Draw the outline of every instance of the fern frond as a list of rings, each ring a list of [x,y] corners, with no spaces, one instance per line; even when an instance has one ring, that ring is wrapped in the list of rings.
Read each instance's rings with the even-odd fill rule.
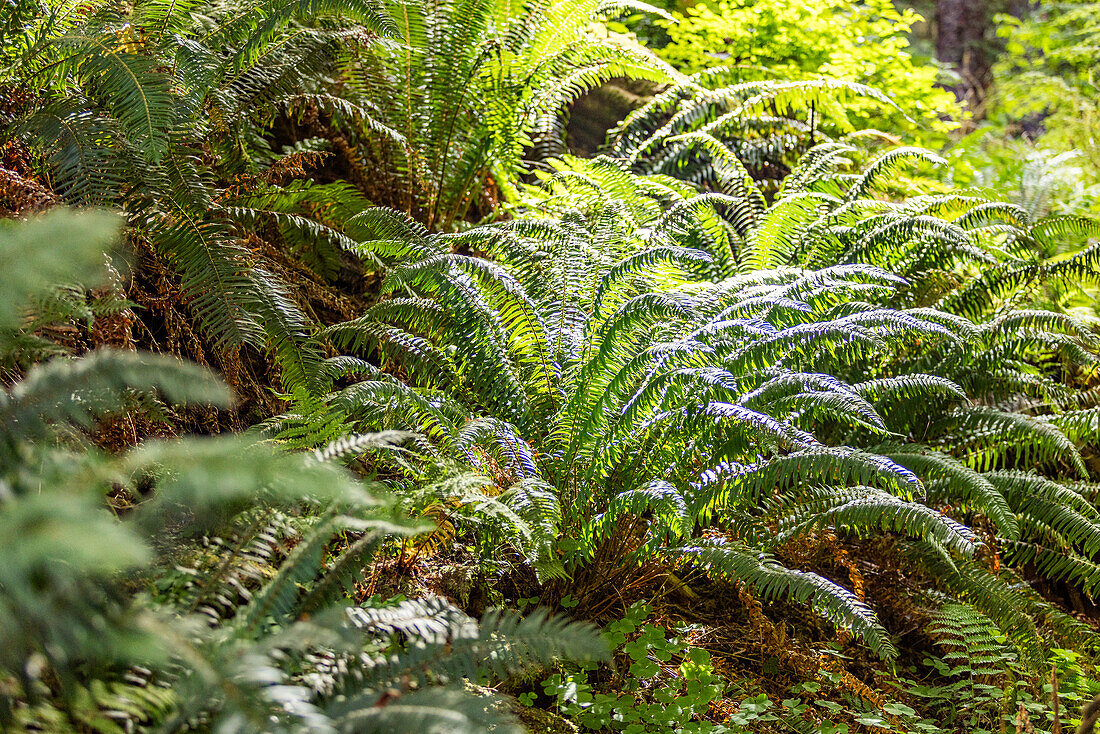
[[[814,480],[827,486],[880,482],[883,486],[908,499],[924,497],[923,485],[914,473],[885,457],[844,448],[821,448],[797,452],[747,465],[739,465],[723,462],[702,473],[696,488],[694,502],[696,511],[709,507],[720,507],[735,500],[739,502],[751,502],[777,488],[781,490],[798,483]]]
[[[780,537],[784,539],[810,531],[818,527],[831,527],[864,536],[875,530],[893,531],[919,539],[932,538],[942,546],[964,555],[972,555],[980,541],[969,528],[920,503],[904,501],[880,489],[871,487],[855,487],[841,490],[828,489],[810,494],[807,498],[796,497],[778,502],[776,507],[783,513],[779,524],[785,529]]]
[[[19,326],[30,303],[31,295],[41,295],[49,286],[66,282],[79,282],[91,284],[100,279],[104,273],[105,258],[111,249],[121,221],[106,212],[68,212],[58,210],[31,221],[17,224],[6,222],[0,229],[0,329],[14,329]],[[40,242],[65,242],[66,257],[58,257],[51,248],[36,246]]]
[[[997,465],[1009,450],[1015,451],[1024,463],[1045,462],[1061,459],[1071,466],[1082,477],[1088,477],[1088,472],[1077,448],[1056,426],[1024,415],[975,406],[955,413],[947,419],[952,430],[950,439],[955,446],[966,451],[966,461],[976,468],[989,469]]]
[[[874,653],[885,659],[892,659],[898,652],[872,610],[853,594],[842,587],[816,574],[784,568],[765,554],[738,544],[729,543],[721,545],[699,545],[668,549],[665,553],[671,559],[689,562],[717,575],[748,585],[765,600],[787,598],[800,602],[808,602],[824,617],[835,625],[849,630],[863,638]]]
[[[1038,669],[1044,662],[1041,640],[1033,620],[1027,613],[1028,603],[1016,589],[1018,583],[1016,579],[1007,580],[989,571],[975,562],[965,559],[951,561],[928,545],[923,543],[909,545],[906,550],[910,557],[922,564],[935,580],[959,598],[987,615],[1013,643],[1020,652],[1022,661],[1033,669]]]
[[[172,404],[205,403],[229,405],[230,397],[226,389],[206,370],[170,357],[100,350],[79,359],[71,360],[55,360],[32,368],[26,377],[7,393],[0,392],[0,416],[4,428],[1,434],[4,454],[14,451],[18,442],[43,440],[61,423],[84,428],[89,427],[95,419],[124,409],[130,391],[158,392]]]
[[[168,128],[173,120],[174,104],[170,89],[170,79],[159,67],[158,59],[122,50],[115,38],[70,32],[51,41],[63,51],[65,65],[93,95],[102,96],[101,102],[121,124],[125,133],[132,143],[136,143],[149,161],[156,162],[164,156],[168,147]]]
[[[936,165],[946,165],[946,161],[941,157],[926,149],[914,147],[901,147],[886,152],[880,155],[866,167],[861,175],[849,188],[846,196],[849,201],[865,198],[873,191],[880,179],[891,174],[902,162],[912,160],[923,161]]]
[[[422,732],[430,734],[481,734],[486,731],[498,731],[504,734],[521,734],[523,729],[497,710],[493,699],[479,697],[462,688],[454,687],[435,686],[403,694],[394,700],[381,701],[382,693],[374,692],[351,697],[326,709],[327,716],[343,730],[381,734],[401,730]]]
[[[1004,495],[987,477],[947,454],[930,450],[921,450],[918,445],[903,446],[877,446],[874,450],[906,467],[923,478],[927,486],[933,480],[941,480],[937,485],[937,496],[953,499],[960,498],[974,505],[996,525],[1003,538],[1014,539],[1018,537],[1019,531],[1015,515]]]

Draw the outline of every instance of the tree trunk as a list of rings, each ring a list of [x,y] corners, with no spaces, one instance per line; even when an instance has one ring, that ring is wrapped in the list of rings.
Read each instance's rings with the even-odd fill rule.
[[[951,65],[962,81],[953,88],[960,101],[968,105],[976,115],[980,115],[982,104],[991,81],[991,59],[986,40],[992,19],[991,0],[937,0],[936,14],[937,36],[937,56],[939,60]]]

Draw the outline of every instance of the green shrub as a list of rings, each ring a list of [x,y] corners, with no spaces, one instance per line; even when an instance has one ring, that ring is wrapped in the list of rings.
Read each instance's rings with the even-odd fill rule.
[[[845,117],[855,129],[872,127],[927,143],[940,144],[962,115],[951,94],[936,86],[940,73],[932,61],[914,58],[908,49],[910,29],[919,18],[911,9],[899,10],[888,0],[854,3],[843,0],[815,0],[793,3],[774,0],[724,0],[715,4],[699,3],[676,15],[678,22],[667,24],[669,43],[658,50],[659,55],[685,74],[693,74],[713,66],[729,68],[740,81],[771,79],[796,80],[822,77],[874,86],[889,95],[905,113],[883,111],[878,107],[857,101],[844,106]]]

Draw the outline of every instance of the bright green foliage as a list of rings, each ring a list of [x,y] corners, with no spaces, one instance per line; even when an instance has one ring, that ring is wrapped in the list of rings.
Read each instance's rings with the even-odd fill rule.
[[[599,659],[601,646],[593,629],[536,612],[525,618],[510,612],[490,612],[480,625],[444,600],[405,601],[385,606],[348,606],[354,580],[388,538],[413,536],[424,529],[396,512],[391,495],[360,483],[325,459],[340,455],[341,446],[312,454],[290,454],[238,437],[150,442],[117,456],[92,449],[84,433],[98,420],[146,404],[197,402],[228,404],[229,394],[207,371],[177,361],[129,352],[102,351],[37,365],[0,396],[0,687],[0,727],[114,732],[161,725],[165,731],[290,732],[414,730],[475,732],[510,723],[488,700],[469,695],[461,679],[502,678],[564,658]],[[32,224],[6,227],[0,235],[0,256],[9,266],[3,277],[21,285],[0,299],[0,325],[17,324],[22,299],[45,278],[86,278],[115,231],[108,215],[56,213]],[[40,275],[13,254],[28,243],[55,256]],[[122,519],[108,512],[104,497],[137,497],[141,502]],[[159,591],[151,598],[134,592],[151,581]],[[187,551],[198,554],[198,563],[180,563]],[[382,708],[378,702],[396,696],[400,701]]]
[[[1100,439],[1095,390],[1098,339],[1075,290],[1095,283],[1100,247],[1096,222],[928,183],[945,159],[856,126],[933,112],[928,73],[890,98],[908,65],[888,3],[864,2],[848,27],[887,43],[826,44],[826,29],[794,7],[757,3],[751,12],[797,32],[755,62],[799,62],[787,82],[733,66],[681,75],[598,24],[642,5],[565,0],[516,6],[507,2],[139,2],[132,6],[11,3],[4,12],[1,84],[21,92],[0,114],[13,148],[64,202],[119,206],[133,238],[177,273],[184,301],[219,349],[266,348],[279,364],[287,413],[267,423],[267,444],[244,437],[153,441],[113,455],[92,447],[101,421],[130,410],[168,418],[178,403],[228,404],[226,390],[199,368],[130,352],[95,351],[5,374],[0,420],[0,724],[61,730],[475,731],[508,721],[492,698],[469,696],[462,682],[491,683],[571,657],[591,663],[552,676],[542,689],[584,727],[635,732],[746,727],[835,732],[857,725],[934,733],[939,719],[994,732],[1015,703],[1045,715],[1038,677],[1061,647],[1094,648],[1096,632],[1038,593],[1034,577],[1093,599],[1100,588],[1100,513],[1090,463]],[[738,591],[769,606],[806,606],[841,633],[829,652],[872,668],[906,659],[883,600],[856,568],[820,561],[825,546],[889,561],[944,651],[925,665],[941,677],[875,702],[810,697],[845,678],[824,665],[785,700],[727,685],[710,655],[636,606],[607,631],[622,670],[596,667],[604,648],[591,627],[535,613],[488,612],[479,623],[443,599],[364,601],[357,581],[368,564],[390,561],[401,571],[441,549],[477,556],[476,576],[599,619],[659,577],[688,598],[693,586]],[[81,284],[121,276],[108,216],[85,212],[0,228],[0,354],[6,369],[60,351],[39,333],[44,325],[107,312],[121,302],[93,303]],[[594,85],[623,74],[667,83],[614,130],[606,158],[557,157],[562,108]],[[351,259],[377,274],[359,317],[316,329],[262,260],[272,243],[328,278],[346,277]],[[301,179],[329,144],[336,156],[315,182]],[[736,699],[721,727],[703,721],[722,698]],[[700,11],[693,22],[706,29],[725,22]],[[1089,690],[1081,665],[1073,695]],[[349,469],[389,483],[365,485]]]
[[[1077,719],[1081,706],[1088,702],[1100,692],[1100,683],[1097,679],[1097,669],[1090,655],[1071,650],[1056,648],[1051,651],[1051,658],[1059,683],[1059,695],[1064,712],[1063,728],[1074,727],[1080,723]],[[1044,685],[1044,692],[1048,691]]]
[[[946,651],[940,660],[934,660],[934,666],[946,677],[958,678],[957,682],[949,685],[946,691],[953,710],[945,716],[944,724],[962,723],[970,731],[993,731],[997,729],[1004,710],[1013,708],[1011,699],[1004,700],[1013,688],[1010,684],[1006,690],[1008,668],[1017,658],[1008,642],[989,618],[966,605],[948,604],[939,609],[929,632]]]
[[[1045,115],[1042,145],[1060,151],[1074,151],[1077,162],[1088,172],[1090,184],[1100,183],[1100,147],[1095,140],[1100,126],[1100,109],[1097,105],[1095,70],[1100,58],[1100,9],[1093,3],[1052,2],[1048,0],[1039,4],[1025,20],[1009,17],[1002,17],[1001,34],[1006,37],[1006,52],[996,70],[1000,81],[999,100],[1004,112],[1016,119],[1038,114]]]
[[[901,731],[935,733],[960,731],[994,733],[1006,726],[1032,726],[1035,731],[1052,731],[1054,722],[1051,670],[1058,676],[1061,724],[1063,731],[1071,730],[1078,724],[1079,704],[1092,697],[1096,684],[1082,666],[1079,653],[1056,648],[1051,650],[1045,674],[1034,675],[1020,665],[1013,647],[990,619],[969,605],[950,603],[938,609],[928,630],[937,645],[922,662],[935,674],[923,680],[913,680],[902,674],[896,684],[914,705],[920,707],[925,716],[905,705],[895,710]]]
[[[873,87],[854,82],[829,79],[743,81],[731,70],[707,69],[672,85],[629,114],[610,135],[609,154],[629,161],[636,171],[665,173],[696,184],[711,183],[708,188],[723,190],[729,186],[739,186],[746,175],[762,183],[769,192],[783,180],[810,148],[838,133],[848,133],[851,139],[881,138],[883,134],[865,131],[856,134],[846,112],[853,102],[861,99],[882,111],[899,110],[889,97]],[[816,162],[827,168],[838,165],[844,153],[835,152]],[[736,173],[714,170],[708,165],[710,157],[721,159],[724,168],[736,169]],[[695,148],[706,148],[711,155],[694,161]],[[729,180],[709,182],[711,174],[724,174]]]
[[[998,32],[1005,46],[994,67],[995,83],[985,110],[986,118],[976,130],[954,146],[950,153],[957,185],[986,187],[1021,204],[1036,216],[1049,213],[1100,215],[1100,117],[1095,71],[1100,58],[1097,42],[1100,37],[1100,10],[1095,3],[1046,1],[1031,4],[1024,16],[998,15]]]
[[[341,59],[341,70],[356,103],[376,111],[377,119],[394,133],[381,139],[372,125],[362,130],[361,163],[372,168],[380,198],[435,229],[448,229],[464,218],[486,214],[494,202],[494,188],[508,196],[521,169],[525,148],[558,153],[563,146],[561,124],[564,108],[582,94],[617,76],[664,82],[677,74],[646,50],[621,38],[609,38],[593,25],[631,10],[662,12],[634,1],[558,0],[519,3],[508,0],[454,0],[431,4],[390,0],[383,4],[387,19],[397,30],[396,43],[351,44]]]
[[[189,313],[221,352],[247,346],[276,353],[289,389],[315,368],[318,356],[299,346],[310,325],[289,284],[283,283],[254,245],[256,235],[275,235],[308,265],[331,275],[348,245],[347,220],[366,207],[365,193],[402,206],[441,228],[479,208],[478,193],[495,176],[494,190],[508,190],[520,169],[524,149],[535,143],[558,150],[562,108],[580,94],[614,76],[639,76],[663,82],[676,74],[643,49],[595,35],[590,25],[621,11],[619,6],[574,0],[518,8],[505,3],[434,4],[345,0],[339,2],[241,3],[141,1],[123,11],[112,3],[17,3],[4,10],[0,84],[26,93],[0,113],[0,128],[29,153],[36,171],[67,204],[115,205],[177,276]],[[394,176],[368,191],[356,191],[343,182],[314,184],[292,178],[329,157],[327,140],[310,139],[277,151],[267,134],[276,121],[319,115],[362,137],[344,165],[375,165]]]
[[[730,680],[716,671],[711,651],[691,643],[692,634],[702,629],[693,625],[672,625],[649,620],[653,609],[639,602],[626,609],[624,617],[606,624],[603,634],[613,652],[618,669],[610,680],[596,676],[594,666],[564,666],[563,671],[541,682],[545,693],[554,697],[557,708],[585,731],[612,731],[633,734],[672,731],[688,734],[735,734],[770,730],[779,725],[783,731],[841,734],[850,730],[844,719],[884,730],[904,712],[916,713],[911,708],[894,701],[885,704],[881,710],[865,701],[849,701],[847,706],[821,696],[824,687],[837,684],[841,677],[827,670],[820,671],[820,681],[809,681],[792,686],[789,697],[777,701],[744,680]]]
[[[650,621],[651,607],[640,603],[628,607],[623,618],[608,623],[603,631],[618,666],[612,678],[598,675],[595,665],[568,666],[540,683],[545,693],[554,697],[557,708],[584,731],[649,732],[669,730],[718,734],[766,731],[816,732],[889,731],[907,734],[945,734],[956,731],[992,733],[1025,721],[1023,714],[1038,733],[1052,730],[1051,683],[1019,666],[1014,649],[990,619],[966,604],[949,603],[937,610],[927,631],[936,643],[924,656],[925,677],[915,680],[916,666],[895,673],[894,690],[878,693],[878,704],[840,693],[844,684],[841,674],[822,668],[815,679],[792,685],[784,699],[769,698],[751,679],[730,679],[714,670],[712,652],[692,644],[693,634],[704,631],[699,626]],[[1076,727],[1079,704],[1100,688],[1082,654],[1054,648],[1049,659],[1058,673],[1063,731]]]
[[[942,118],[957,119],[961,113],[949,92],[936,87],[938,71],[934,65],[911,58],[908,33],[919,17],[910,9],[900,10],[889,0],[854,3],[846,0],[816,0],[794,3],[771,0],[729,0],[710,5],[702,3],[687,8],[667,29],[669,43],[657,52],[682,72],[692,74],[714,66],[732,69],[738,81],[769,79],[796,80],[814,78],[826,78],[870,85],[887,93],[918,125],[897,112],[884,114],[881,109],[860,101],[845,105],[845,113],[857,128],[873,127],[895,134],[915,135],[919,140],[935,140],[953,125]]]

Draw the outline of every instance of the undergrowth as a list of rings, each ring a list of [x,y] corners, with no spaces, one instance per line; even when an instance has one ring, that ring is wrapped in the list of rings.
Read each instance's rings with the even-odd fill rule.
[[[366,732],[515,730],[523,721],[593,732],[1061,732],[1075,725],[1079,706],[1100,690],[1094,665],[1100,565],[1100,333],[1094,298],[1100,264],[1100,223],[951,185],[943,156],[873,130],[855,130],[851,120],[908,120],[893,91],[809,73],[787,81],[732,65],[681,73],[607,23],[632,12],[666,13],[633,1],[331,0],[15,2],[0,10],[0,208],[0,667],[0,727],[48,731]],[[577,159],[564,150],[565,110],[584,93],[622,76],[657,84],[610,133],[602,155]]]

